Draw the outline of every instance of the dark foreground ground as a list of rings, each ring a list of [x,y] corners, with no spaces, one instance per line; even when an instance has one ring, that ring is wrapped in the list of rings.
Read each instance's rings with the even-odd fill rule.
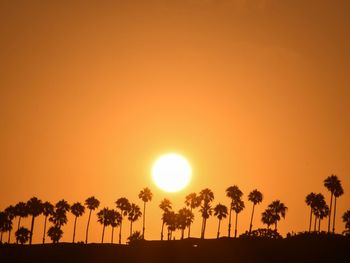
[[[288,239],[276,240],[252,239],[231,239],[207,240],[189,239],[181,241],[145,241],[132,246],[122,245],[100,244],[87,244],[89,245],[63,243],[55,245],[50,244],[44,245],[21,246],[11,245],[0,245],[0,262],[4,263],[11,262],[58,262],[63,263],[67,262],[102,263],[114,262],[129,263],[139,262],[145,263],[150,262],[154,263],[163,262],[200,263],[213,262],[316,262],[350,262],[350,239],[343,237],[312,237],[307,238],[293,237]]]

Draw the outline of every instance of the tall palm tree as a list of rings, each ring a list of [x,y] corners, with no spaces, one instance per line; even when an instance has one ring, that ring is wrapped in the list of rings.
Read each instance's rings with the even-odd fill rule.
[[[144,203],[143,216],[143,223],[142,238],[145,239],[145,226],[146,208],[146,203],[152,200],[152,197],[153,195],[150,189],[146,187],[142,190],[140,192],[138,196]]]
[[[21,222],[21,219],[27,217],[28,215],[28,213],[26,203],[22,202],[18,202],[15,206],[15,213],[18,218],[17,232],[19,230]]]
[[[315,198],[316,194],[312,192],[311,193],[307,195],[305,201],[308,206],[310,206],[310,213],[309,228],[309,232],[311,232],[312,218],[313,211],[315,206]]]
[[[185,205],[189,207],[191,212],[193,212],[193,209],[195,209],[199,207],[201,203],[200,197],[195,193],[191,193],[185,197]],[[190,238],[191,225],[189,225],[188,228],[188,238]]]
[[[318,208],[317,214],[318,222],[318,232],[320,232],[321,226],[321,221],[328,216],[329,210],[329,208],[327,204],[325,202],[323,206]]]
[[[275,224],[275,229],[277,232],[277,225],[278,221],[282,218],[285,218],[286,213],[288,209],[285,205],[285,204],[280,201],[280,200],[276,200],[272,202],[268,207],[272,210],[275,215],[276,219]]]
[[[27,228],[23,227],[20,227],[15,233],[17,245],[19,243],[23,245],[24,244],[29,241],[30,232]]]
[[[109,215],[108,215],[110,222],[110,224],[112,228],[111,238],[111,242],[113,245],[114,233],[114,229],[120,225],[122,220],[122,215],[117,211],[112,209],[110,210],[109,211]]]
[[[88,239],[88,235],[89,227],[91,216],[92,211],[98,208],[100,204],[100,201],[93,196],[91,196],[85,200],[85,205],[89,210],[89,215],[87,224],[86,233],[86,237],[85,242],[87,245]]]
[[[70,210],[70,206],[67,201],[66,202],[63,198],[62,200],[58,201],[55,206],[56,210],[59,210],[63,212],[68,212]]]
[[[237,237],[238,221],[238,215],[245,207],[244,201],[240,199],[236,199],[232,204],[232,205],[231,209],[236,212],[235,221],[235,232],[234,236],[235,238]]]
[[[348,234],[350,234],[350,210],[348,210],[343,214],[342,219],[345,224],[345,229],[347,230],[343,231]]]
[[[117,208],[119,209],[122,216],[122,220],[120,224],[119,233],[119,244],[121,244],[122,234],[122,227],[123,217],[127,216],[129,212],[131,205],[127,198],[123,197],[121,198],[119,198],[115,203]]]
[[[220,236],[220,229],[221,221],[222,219],[227,217],[228,211],[227,207],[226,206],[219,203],[214,208],[214,214],[218,219],[218,223],[217,238],[221,237]]]
[[[319,193],[314,196],[313,207],[313,213],[315,217],[314,224],[314,232],[318,231],[317,230],[317,221],[319,221],[319,219],[320,215],[325,208],[325,206],[329,207],[326,204],[325,198],[324,198],[323,194]]]
[[[48,217],[52,215],[54,211],[54,206],[49,202],[47,201],[43,203],[42,207],[44,218],[45,216],[44,223],[43,240],[43,244],[45,244],[46,231],[47,219]]]
[[[5,213],[6,213],[8,217],[11,222],[11,228],[8,229],[8,244],[10,244],[11,238],[11,232],[13,228],[12,226],[12,222],[16,215],[15,207],[11,205],[9,206],[5,209]]]
[[[254,189],[254,190],[250,192],[248,196],[248,200],[252,202],[253,204],[252,212],[251,217],[249,231],[249,233],[251,233],[253,224],[253,218],[254,214],[255,206],[256,205],[262,202],[263,198],[263,194],[259,191],[256,189]]]
[[[328,234],[330,231],[331,219],[332,209],[332,205],[334,192],[337,188],[339,185],[339,180],[337,176],[332,174],[331,176],[327,177],[324,181],[324,186],[330,191],[331,195],[329,209],[328,227]]]
[[[234,200],[239,200],[243,196],[243,192],[240,190],[238,186],[234,185],[229,187],[226,189],[226,196],[230,198],[231,199],[231,203],[229,207],[230,207],[229,212],[229,216],[228,233],[228,237],[230,237],[231,231],[231,217],[232,207]]]
[[[75,216],[74,225],[73,234],[73,238],[72,242],[75,243],[75,238],[76,228],[77,218],[83,215],[85,211],[85,208],[81,203],[77,202],[71,206],[71,213]]]
[[[190,209],[189,209],[185,207],[179,210],[177,216],[177,226],[181,231],[181,239],[184,239],[184,232],[186,228],[187,227],[193,222],[194,216]]]
[[[337,198],[338,198],[345,193],[344,192],[344,191],[341,184],[341,182],[339,179],[337,186],[334,191],[333,196],[334,194],[334,209],[333,226],[333,230],[332,228],[333,235],[335,232],[336,210]]]
[[[36,197],[32,197],[27,203],[28,214],[32,216],[31,227],[30,231],[31,231],[30,235],[29,244],[32,244],[33,231],[34,231],[35,218],[41,214],[42,212],[42,201],[40,200]]]
[[[132,230],[133,222],[137,221],[142,215],[142,214],[141,210],[139,206],[133,203],[131,203],[130,209],[128,215],[128,219],[130,222],[130,237],[132,234]]]
[[[267,229],[270,229],[270,225],[275,224],[275,223],[277,220],[276,214],[271,210],[273,209],[268,208],[262,213],[262,217],[261,219],[263,223],[267,225]]]
[[[172,204],[170,200],[165,198],[161,201],[161,202],[159,206],[159,208],[163,211],[162,218],[161,236],[161,240],[163,240],[163,232],[165,221],[165,219],[164,214],[172,209]]]
[[[51,239],[53,243],[59,243],[59,241],[62,237],[63,236],[63,232],[59,226],[51,226],[48,231],[48,235]]]
[[[0,233],[1,231],[0,238],[0,243],[2,243],[3,235],[3,233],[9,231],[9,229],[12,229],[12,222],[9,218],[7,214],[4,212],[0,212]]]
[[[97,214],[99,224],[100,222],[103,226],[102,235],[101,243],[103,243],[104,237],[105,227],[109,225],[110,223],[110,219],[109,217],[110,213],[108,208],[102,208]]]
[[[204,239],[205,237],[206,223],[207,219],[211,216],[212,212],[211,203],[214,199],[214,194],[210,189],[206,188],[207,189],[203,189],[199,194],[199,197],[201,201],[201,206],[200,211],[202,215],[202,221],[201,238]]]

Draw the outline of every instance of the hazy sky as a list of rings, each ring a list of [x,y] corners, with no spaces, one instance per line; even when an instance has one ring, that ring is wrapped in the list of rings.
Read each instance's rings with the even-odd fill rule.
[[[261,0],[85,1],[28,1],[0,0],[0,211],[10,204],[35,196],[54,202],[64,198],[70,202],[83,201],[92,194],[98,197],[104,206],[114,207],[114,200],[123,196],[140,205],[137,195],[141,188],[149,186],[154,193],[154,200],[148,205],[146,238],[159,238],[161,213],[158,206],[161,199],[168,196],[173,202],[176,210],[182,208],[185,194],[209,187],[215,192],[215,203],[229,204],[224,191],[230,185],[237,184],[245,193],[246,208],[239,217],[239,233],[248,229],[251,206],[246,197],[255,187],[263,192],[265,199],[257,208],[254,226],[261,227],[260,214],[273,199],[281,199],[289,208],[286,219],[279,223],[281,233],[307,230],[309,211],[303,199],[310,192],[322,192],[329,202],[329,195],[323,186],[323,180],[334,172],[342,180],[345,193],[338,201],[337,231],[345,229],[340,217],[350,206],[350,1]],[[182,192],[168,195],[156,188],[151,179],[150,170],[155,158],[170,150],[186,155],[193,168],[193,182]],[[99,242],[102,228],[93,217],[91,241]],[[87,214],[78,221],[77,240],[82,240],[87,219]],[[208,220],[208,238],[216,235],[217,219]],[[43,218],[37,220],[34,241],[41,241]],[[64,227],[64,241],[71,241],[73,220]],[[201,218],[197,212],[193,234],[199,236]],[[227,219],[223,224],[222,233],[227,233]],[[141,229],[141,220],[135,224],[135,229]]]

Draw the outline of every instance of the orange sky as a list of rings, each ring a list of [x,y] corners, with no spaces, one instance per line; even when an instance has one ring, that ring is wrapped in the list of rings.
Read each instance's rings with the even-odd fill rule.
[[[146,238],[159,239],[161,213],[157,206],[165,196],[172,200],[176,209],[182,208],[185,194],[208,187],[214,191],[216,202],[229,204],[224,192],[229,185],[237,184],[245,194],[246,207],[239,217],[239,233],[248,229],[251,206],[246,196],[255,187],[263,192],[265,199],[256,210],[255,227],[261,227],[260,214],[273,199],[281,199],[289,208],[286,219],[279,224],[280,232],[307,230],[309,211],[303,200],[310,191],[321,192],[329,199],[322,180],[334,172],[342,180],[345,193],[338,202],[337,230],[344,230],[339,216],[350,207],[350,79],[350,34],[349,1],[242,0],[112,1],[11,1],[0,2],[0,210],[21,200],[25,201],[34,195],[53,202],[63,198],[70,202],[81,201],[92,194],[98,197],[104,206],[114,207],[114,201],[123,195],[140,205],[137,195],[141,188],[149,186],[154,193],[154,200],[148,205]],[[180,193],[167,194],[157,189],[151,180],[150,171],[153,161],[160,155],[169,151],[181,153],[189,159],[193,169],[192,184]],[[94,221],[91,231],[91,241],[100,241],[101,227]],[[217,220],[211,218],[208,223],[207,237],[215,237]],[[87,219],[87,214],[80,219],[77,240],[82,240]],[[40,242],[42,233],[42,216],[37,221],[34,242]],[[64,241],[71,241],[73,220],[64,227]],[[199,236],[201,218],[197,212],[193,234]],[[227,233],[227,219],[223,224],[222,233]],[[141,229],[141,220],[135,224],[135,229]]]

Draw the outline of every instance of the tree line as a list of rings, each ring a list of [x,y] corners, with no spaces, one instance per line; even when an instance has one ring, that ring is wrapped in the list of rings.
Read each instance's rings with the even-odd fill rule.
[[[20,202],[13,206],[11,205],[0,213],[0,242],[2,243],[4,233],[8,232],[7,244],[11,242],[11,232],[13,228],[13,221],[17,217],[16,243],[24,244],[28,242],[32,244],[35,223],[35,219],[40,215],[44,216],[44,221],[42,243],[45,244],[47,235],[53,243],[58,243],[63,236],[62,226],[68,223],[67,213],[71,212],[74,216],[74,223],[72,240],[75,244],[75,236],[78,219],[88,210],[88,218],[85,236],[85,243],[88,243],[89,227],[93,211],[99,208],[101,202],[96,198],[92,196],[85,200],[84,204],[77,202],[71,205],[63,199],[59,201],[54,205],[47,201],[43,202],[35,196],[26,202]],[[184,202],[185,206],[176,212],[173,208],[170,200],[165,198],[160,202],[159,207],[162,211],[160,239],[173,240],[173,233],[178,229],[181,233],[181,239],[185,238],[185,231],[187,228],[187,238],[191,237],[191,226],[194,220],[194,210],[198,209],[202,217],[200,237],[205,239],[206,224],[209,217],[213,215],[217,218],[217,238],[221,237],[221,221],[228,217],[227,237],[231,237],[232,217],[234,217],[234,232],[233,237],[237,237],[238,217],[245,207],[243,193],[236,184],[226,189],[226,195],[230,201],[229,208],[221,203],[213,205],[214,193],[208,188],[204,189],[198,193],[191,193],[186,196]],[[101,244],[104,240],[105,228],[112,227],[110,243],[114,243],[114,229],[119,227],[119,244],[121,244],[123,222],[129,220],[129,240],[145,239],[146,213],[146,204],[152,200],[153,194],[149,188],[143,188],[137,197],[143,201],[143,210],[123,196],[115,202],[115,210],[105,207],[96,212],[97,220],[102,226]],[[331,175],[324,180],[324,185],[330,193],[330,201],[328,206],[322,193],[311,193],[306,196],[305,202],[310,208],[309,233],[312,229],[312,222],[314,216],[313,232],[320,232],[320,225],[322,220],[328,217],[328,233],[335,233],[336,204],[337,200],[344,192],[340,181],[336,175]],[[279,220],[285,218],[288,208],[281,200],[274,200],[267,207],[261,215],[261,220],[268,231],[272,225],[276,234]],[[253,223],[255,207],[263,201],[263,193],[255,189],[248,194],[248,199],[252,204],[249,229],[244,235],[253,235]],[[345,234],[350,234],[350,209],[342,217],[346,229]],[[29,230],[21,225],[21,219],[31,216],[31,225]],[[142,232],[138,231],[133,232],[133,223],[142,218]],[[164,228],[167,232],[166,239],[164,235]],[[332,232],[331,227],[332,215],[333,219]],[[51,224],[47,230],[47,222]]]

